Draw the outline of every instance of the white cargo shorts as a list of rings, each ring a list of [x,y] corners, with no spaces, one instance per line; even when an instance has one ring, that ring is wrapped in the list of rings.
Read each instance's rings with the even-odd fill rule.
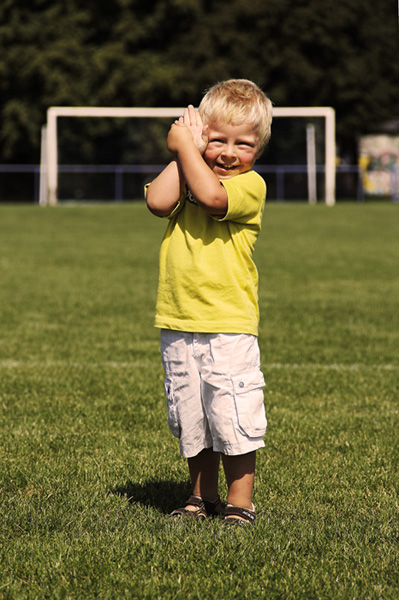
[[[260,357],[257,336],[245,334],[215,334],[189,333],[163,329],[161,333],[161,352],[165,375],[165,389],[168,413],[168,423],[173,435],[179,439],[181,456],[188,458],[193,457],[207,447],[227,455],[238,455],[247,453],[265,446],[263,439],[267,424],[264,405],[263,388],[265,384],[260,367]]]

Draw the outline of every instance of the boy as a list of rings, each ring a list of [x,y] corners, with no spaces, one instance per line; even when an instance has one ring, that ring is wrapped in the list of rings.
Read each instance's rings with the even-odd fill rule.
[[[251,169],[269,140],[271,123],[271,102],[255,84],[247,80],[229,80],[215,85],[205,94],[197,112],[191,104],[182,117],[171,126],[166,145],[175,158],[147,188],[147,206],[154,215],[169,218],[169,223],[160,250],[160,271],[155,325],[161,329],[161,348],[170,430],[180,441],[180,454],[187,459],[193,492],[184,507],[171,512],[173,517],[189,516],[203,519],[222,513],[218,489],[219,460],[221,455],[228,488],[227,504],[224,514],[225,523],[254,524],[256,517],[252,497],[257,449],[263,447],[266,422],[263,400],[264,379],[261,372],[257,336],[258,330],[257,271],[251,257],[260,228],[266,192],[264,180]]]

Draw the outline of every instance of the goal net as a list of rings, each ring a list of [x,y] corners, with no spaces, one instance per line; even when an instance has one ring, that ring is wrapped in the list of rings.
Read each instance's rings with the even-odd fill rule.
[[[47,114],[47,123],[42,133],[41,172],[39,201],[41,205],[56,205],[59,201],[96,199],[121,201],[141,197],[144,183],[151,180],[171,160],[165,142],[171,120],[181,116],[184,108],[118,108],[96,107],[50,107]],[[335,136],[335,110],[329,107],[278,107],[273,109],[272,139],[265,152],[254,167],[268,182],[268,198],[283,200],[291,195],[294,199],[307,199],[313,203],[320,199],[330,206],[335,204],[335,167],[336,159]],[[90,185],[94,191],[88,192]]]

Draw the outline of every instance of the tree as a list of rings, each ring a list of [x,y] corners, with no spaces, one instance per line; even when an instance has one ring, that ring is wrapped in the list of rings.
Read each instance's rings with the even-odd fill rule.
[[[190,102],[198,103],[204,90],[216,81],[232,77],[244,77],[255,80],[269,95],[276,106],[323,105],[333,106],[337,112],[337,133],[341,152],[355,161],[356,140],[360,134],[378,130],[386,120],[398,117],[397,93],[399,78],[397,18],[392,0],[312,0],[189,0],[109,0],[105,3],[89,0],[82,5],[76,0],[32,0],[27,7],[24,0],[2,0],[0,9],[0,161],[37,163],[39,159],[40,129],[46,118],[46,110],[50,105],[182,106]]]

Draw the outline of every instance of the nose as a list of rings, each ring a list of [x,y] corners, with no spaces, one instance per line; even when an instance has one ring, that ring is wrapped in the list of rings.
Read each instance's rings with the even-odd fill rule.
[[[227,159],[234,159],[236,155],[235,148],[234,144],[230,143],[229,143],[225,145],[222,152],[222,156]]]

